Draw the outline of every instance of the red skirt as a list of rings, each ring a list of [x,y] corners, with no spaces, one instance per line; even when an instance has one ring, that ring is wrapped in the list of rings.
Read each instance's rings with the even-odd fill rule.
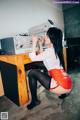
[[[49,70],[49,73],[52,78],[58,82],[56,83],[66,89],[71,89],[72,87],[72,80],[71,78],[68,74],[67,75],[63,69],[53,69]]]

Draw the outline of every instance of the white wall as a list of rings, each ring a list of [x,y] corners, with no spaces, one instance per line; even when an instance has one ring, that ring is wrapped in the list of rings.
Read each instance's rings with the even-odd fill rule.
[[[56,25],[62,29],[64,29],[63,20],[63,16],[61,8],[58,6],[57,8],[52,2],[52,4],[48,1],[50,0],[0,0],[0,38],[16,34],[21,33],[27,32],[28,28],[32,27],[32,26],[40,24],[47,21],[48,19],[52,19],[55,23]]]

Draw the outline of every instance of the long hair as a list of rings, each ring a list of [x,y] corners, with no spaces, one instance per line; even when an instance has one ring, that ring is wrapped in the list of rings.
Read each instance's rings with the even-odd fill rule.
[[[52,28],[49,28],[47,32],[47,36],[49,37],[51,42],[53,45],[55,51],[56,57],[58,56],[60,60],[60,65],[62,65],[64,69],[64,64],[63,53],[62,40],[62,31],[59,29],[55,27],[50,27]]]

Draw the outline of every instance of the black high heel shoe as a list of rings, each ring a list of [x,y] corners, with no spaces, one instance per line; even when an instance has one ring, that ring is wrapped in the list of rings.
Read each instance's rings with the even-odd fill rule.
[[[28,106],[27,104],[27,109],[30,110],[32,109],[41,103],[41,101],[39,100],[35,100],[37,101],[32,101]]]
[[[67,97],[69,95],[67,94],[62,94],[58,97],[61,99],[63,99]]]

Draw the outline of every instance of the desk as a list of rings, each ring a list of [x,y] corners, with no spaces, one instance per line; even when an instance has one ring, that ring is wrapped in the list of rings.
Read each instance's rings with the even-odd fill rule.
[[[27,83],[25,71],[24,65],[32,62],[31,61],[31,60],[28,55],[22,54],[18,54],[20,55],[0,55],[0,63],[1,73],[3,84],[4,90],[4,94],[9,98],[15,103],[19,105],[23,105],[27,103],[29,101],[28,90],[27,85],[28,87]],[[66,53],[66,49],[65,47],[63,51],[64,55],[65,69],[67,72],[67,64],[66,60],[67,56]],[[30,67],[29,65],[28,67]]]
[[[63,51],[64,63],[65,70],[67,73],[67,48],[65,47],[64,46]]]
[[[17,55],[0,55],[0,64],[1,74],[4,90],[4,94],[9,98],[15,103],[19,105],[23,105],[27,103],[29,100],[28,92],[27,83],[25,71],[24,65],[30,63],[31,61],[31,59],[27,56],[29,55],[24,54],[21,54]]]

